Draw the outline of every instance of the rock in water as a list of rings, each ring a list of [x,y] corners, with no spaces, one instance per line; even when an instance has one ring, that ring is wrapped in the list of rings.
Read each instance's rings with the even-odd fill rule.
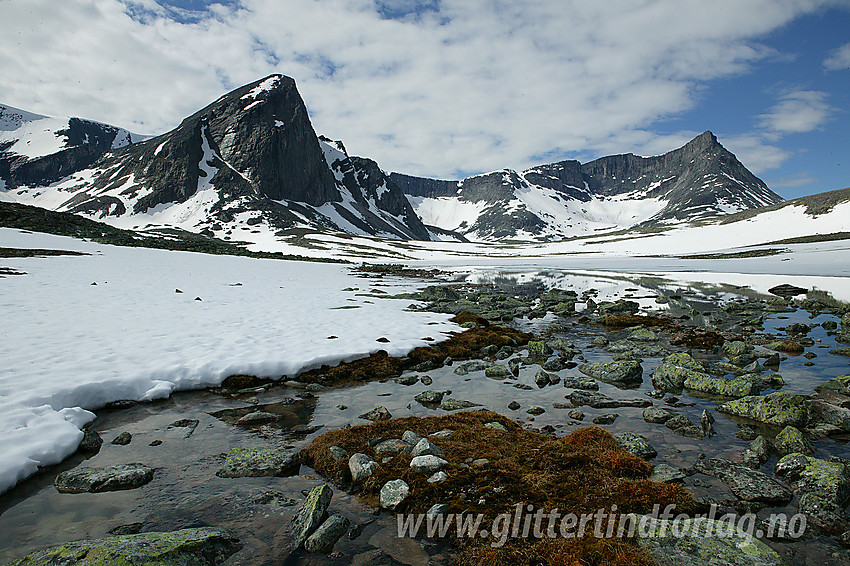
[[[49,564],[68,566],[125,565],[189,566],[215,566],[223,563],[243,546],[238,539],[226,531],[213,528],[198,528],[167,532],[152,532],[76,542],[32,553],[14,564],[18,566],[39,566]]]
[[[223,478],[250,477],[288,476],[297,473],[300,467],[300,458],[299,453],[276,449],[255,449],[233,448],[228,455],[216,475]]]
[[[354,453],[349,459],[348,463],[353,483],[359,483],[374,473],[378,467],[377,463],[365,454],[359,453]]]
[[[292,534],[295,540],[296,546],[301,546],[307,538],[315,532],[323,522],[327,516],[327,510],[330,504],[333,494],[332,490],[327,484],[314,487],[310,492],[301,508],[292,520]]]
[[[792,298],[799,295],[808,293],[808,289],[803,288],[788,284],[782,284],[768,289],[769,293],[788,299]]]
[[[154,476],[154,469],[138,463],[111,466],[100,468],[77,468],[60,473],[53,482],[58,491],[64,493],[77,493],[90,492],[95,493],[131,489],[137,488],[150,482]]]
[[[698,461],[693,467],[696,471],[716,477],[728,485],[734,494],[739,498],[747,501],[760,502],[771,504],[785,504],[792,498],[792,493],[784,486],[777,481],[763,473],[743,465],[719,458]]]
[[[88,453],[98,453],[101,448],[103,441],[99,434],[95,431],[90,429],[84,429],[84,436],[78,447],[78,450]]]
[[[604,381],[623,383],[640,383],[642,380],[643,369],[639,362],[632,360],[624,360],[626,361],[603,362],[593,362],[584,364],[579,367],[579,371],[591,377]]]
[[[809,419],[809,401],[802,396],[788,393],[778,392],[763,396],[749,396],[728,402],[718,407],[718,411],[747,418],[764,423],[779,426],[787,426],[804,427]]]
[[[657,455],[657,451],[652,447],[647,439],[641,435],[630,432],[625,432],[614,437],[619,446],[631,454],[644,459],[651,459]]]
[[[330,552],[335,544],[346,532],[350,525],[350,520],[339,514],[334,514],[327,518],[312,535],[307,538],[304,543],[304,549],[310,552],[322,552],[326,553]]]
[[[658,566],[701,566],[711,564],[730,566],[785,566],[780,556],[764,543],[725,521],[702,518],[678,520],[674,530],[673,522],[650,517],[632,516],[641,524],[646,525],[646,529],[639,527],[635,529],[638,545],[648,551]],[[674,532],[683,534],[683,536],[674,536]]]

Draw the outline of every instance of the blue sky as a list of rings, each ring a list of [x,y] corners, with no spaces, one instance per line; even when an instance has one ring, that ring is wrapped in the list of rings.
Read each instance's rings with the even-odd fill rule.
[[[850,186],[850,31],[850,0],[609,0],[602,2],[559,0],[234,0],[63,0],[6,0],[0,4],[0,102],[48,115],[75,115],[115,124],[143,134],[161,134],[228,90],[275,72],[295,77],[317,132],[343,141],[351,153],[371,157],[385,169],[441,178],[455,178],[506,167],[517,169],[562,159],[588,160],[613,153],[659,154],[680,146],[707,129],[784,198]]]

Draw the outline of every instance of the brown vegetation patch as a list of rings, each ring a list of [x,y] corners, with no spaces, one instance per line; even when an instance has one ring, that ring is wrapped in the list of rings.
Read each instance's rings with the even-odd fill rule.
[[[671,322],[667,319],[650,315],[615,314],[604,316],[602,323],[606,326],[618,328],[622,328],[636,326],[641,326],[645,327],[652,326],[668,326]]]
[[[262,379],[258,377],[249,375],[240,375],[232,375],[224,379],[221,385],[222,388],[233,390],[238,390],[259,387],[267,384],[271,381],[267,379]]]
[[[411,456],[402,452],[383,464],[358,489],[366,502],[375,504],[381,487],[389,480],[402,479],[412,488],[404,512],[423,513],[436,503],[449,504],[449,513],[481,513],[484,517],[483,525],[489,525],[500,514],[514,512],[517,504],[533,505],[535,509],[558,509],[563,513],[588,514],[617,505],[618,513],[650,513],[654,504],[675,504],[678,512],[694,512],[699,509],[690,494],[681,487],[648,481],[652,465],[621,450],[610,434],[598,427],[580,429],[565,437],[555,439],[521,427],[509,419],[493,412],[481,410],[427,418],[410,417],[377,422],[328,432],[316,438],[301,454],[304,461],[338,484],[349,485],[350,477],[346,459],[336,462],[329,453],[330,446],[339,446],[349,454],[361,452],[380,462],[383,456],[375,453],[369,442],[382,438],[400,438],[407,429],[423,436],[448,428],[456,431],[448,438],[430,438],[445,452],[447,481],[441,484],[429,484],[425,475],[414,473],[409,467]],[[590,530],[584,538],[529,539],[509,539],[505,547],[494,549],[485,541],[468,539],[455,541],[461,550],[460,562],[464,564],[488,565],[529,564],[532,557],[550,564],[651,564],[631,540],[595,538]],[[493,421],[502,424],[507,430],[496,430],[483,426]],[[480,468],[470,465],[473,459],[487,458],[488,462]]]
[[[489,321],[487,319],[473,313],[467,311],[463,311],[454,316],[450,321],[458,324],[462,324],[472,322],[476,324],[480,327],[486,327],[490,325]]]
[[[711,350],[722,345],[725,341],[724,337],[717,331],[688,326],[685,326],[680,328],[677,334],[671,341],[671,345],[681,345],[692,348]]]

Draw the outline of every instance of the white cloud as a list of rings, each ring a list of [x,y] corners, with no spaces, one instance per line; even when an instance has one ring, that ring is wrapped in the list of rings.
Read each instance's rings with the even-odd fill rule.
[[[779,102],[766,113],[759,117],[761,126],[770,132],[777,134],[804,133],[818,129],[828,118],[833,110],[827,102],[827,93],[818,91],[795,91],[782,96]]]
[[[694,108],[697,89],[712,79],[741,73],[773,52],[756,42],[760,36],[826,4],[830,0],[716,0],[674,0],[587,2],[580,1],[448,0],[426,3],[424,10],[409,0],[243,0],[234,6],[214,5],[199,17],[187,18],[150,0],[32,0],[0,3],[0,90],[5,103],[42,113],[82,115],[146,133],[161,133],[231,88],[277,71],[295,77],[318,132],[344,140],[351,152],[375,158],[386,169],[443,177],[504,167],[522,168],[536,163],[534,156],[573,153],[657,152],[682,136],[658,136],[651,131],[656,122]],[[774,121],[783,128],[803,127],[801,123]]]
[[[850,43],[847,43],[832,52],[828,58],[824,62],[824,68],[829,71],[844,70],[850,70]]]
[[[771,188],[790,188],[803,186],[813,184],[818,180],[807,172],[803,172],[795,175],[773,179],[766,181]]]

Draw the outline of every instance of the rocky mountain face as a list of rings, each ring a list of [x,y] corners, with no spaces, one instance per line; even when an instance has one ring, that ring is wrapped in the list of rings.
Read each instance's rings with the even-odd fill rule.
[[[641,157],[631,154],[604,157],[585,164],[573,160],[538,166],[522,172],[503,170],[458,181],[433,180],[392,173],[389,177],[400,186],[425,222],[447,230],[455,230],[474,240],[497,240],[512,239],[544,241],[617,229],[692,221],[769,205],[782,200],[720,144],[711,132],[705,132],[681,148],[656,157]]]
[[[605,157],[585,164],[566,160],[519,172],[507,169],[455,181],[421,178],[397,173],[385,174],[373,160],[348,155],[342,143],[316,136],[293,78],[273,75],[230,92],[189,117],[169,133],[146,139],[112,126],[77,118],[55,119],[0,105],[0,199],[90,216],[124,229],[175,228],[231,240],[267,243],[304,228],[401,239],[507,240],[546,241],[628,228],[691,221],[769,205],[782,201],[707,132],[668,154],[645,158],[630,154]]]
[[[12,188],[24,185],[46,185],[89,166],[109,151],[125,146],[140,138],[120,128],[74,117],[65,119],[52,118],[35,114],[0,104],[0,178],[5,185]]]
[[[237,229],[254,234],[304,227],[407,239],[429,239],[428,232],[403,195],[372,160],[348,156],[341,144],[317,138],[293,79],[276,74],[230,92],[183,121],[175,130],[157,137],[119,147],[91,143],[90,158],[76,160],[53,178],[5,174],[7,199],[95,217],[121,227],[174,227],[230,239],[242,235]],[[5,148],[7,158],[18,163],[16,170],[32,165],[32,161],[16,153],[13,146]],[[46,189],[47,184],[61,178],[60,182]]]

